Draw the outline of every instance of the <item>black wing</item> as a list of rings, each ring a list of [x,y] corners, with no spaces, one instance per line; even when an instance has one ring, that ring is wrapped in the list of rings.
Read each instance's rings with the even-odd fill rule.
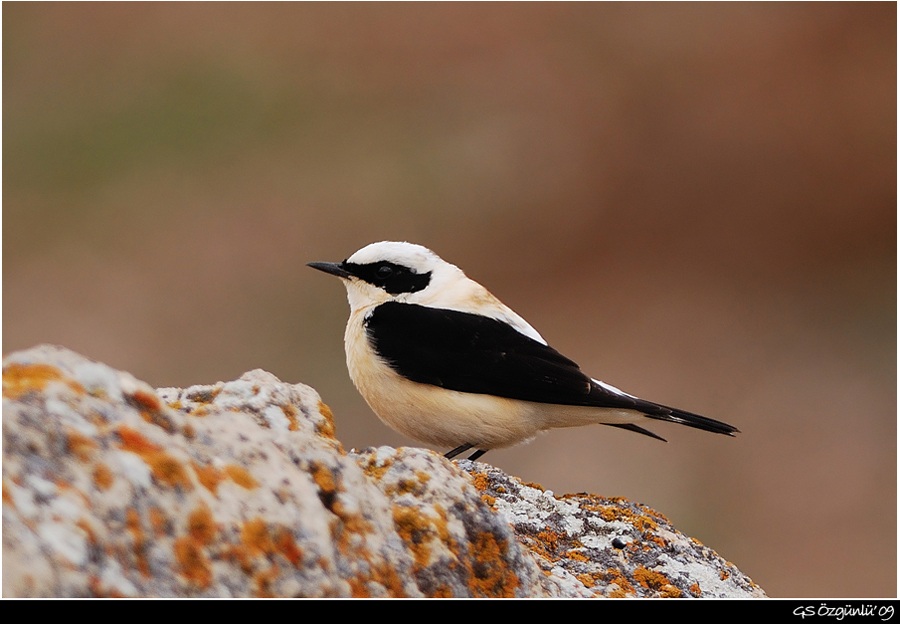
[[[550,347],[521,333],[502,321],[475,314],[396,302],[387,302],[375,308],[365,322],[368,339],[376,352],[397,372],[410,380],[463,392],[486,394],[534,402],[635,410],[654,418],[730,435],[738,430],[734,427],[705,417],[614,392],[602,387],[581,371],[577,364]],[[652,436],[657,436],[634,425],[615,425]]]
[[[573,362],[552,348],[521,333],[502,321],[475,314],[395,302],[388,302],[377,307],[366,321],[367,335],[375,351],[398,373],[411,380],[464,392],[487,394],[535,402],[636,409],[636,402],[608,391],[598,386]]]

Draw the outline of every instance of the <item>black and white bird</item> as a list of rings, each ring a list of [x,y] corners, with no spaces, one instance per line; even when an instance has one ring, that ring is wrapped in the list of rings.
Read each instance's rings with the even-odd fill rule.
[[[413,439],[442,447],[454,447],[445,456],[450,458],[474,448],[469,460],[478,458],[488,450],[527,441],[542,430],[602,423],[665,440],[640,426],[654,420],[672,422],[719,434],[734,435],[739,429],[713,419],[638,398],[583,373],[577,364],[553,349],[531,325],[456,266],[445,261],[426,247],[405,242],[377,242],[362,248],[340,263],[312,262],[308,266],[339,277],[345,284],[351,311],[345,333],[345,350],[350,377],[369,406],[385,424]]]

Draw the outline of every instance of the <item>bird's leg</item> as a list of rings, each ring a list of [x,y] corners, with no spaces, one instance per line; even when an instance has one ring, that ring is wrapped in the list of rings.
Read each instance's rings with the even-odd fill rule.
[[[449,451],[444,455],[446,459],[451,459],[464,452],[472,448],[474,446],[471,444],[463,444]]]
[[[486,450],[480,449],[478,450],[468,457],[468,460],[473,461],[474,461],[480,457],[488,451]]]

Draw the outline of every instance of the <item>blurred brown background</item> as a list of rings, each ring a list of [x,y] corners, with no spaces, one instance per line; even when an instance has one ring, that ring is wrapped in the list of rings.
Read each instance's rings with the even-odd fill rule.
[[[492,452],[483,459],[559,494],[582,491],[623,496],[652,506],[750,575],[773,597],[880,597],[896,595],[896,7],[894,3],[762,4],[85,4],[3,3],[3,353],[47,342],[61,344],[160,386],[216,382],[257,367],[316,388],[333,410],[344,447],[415,444],[382,426],[354,391],[344,366],[342,340],[348,305],[339,282],[303,266],[310,260],[341,260],[366,243],[389,238],[423,243],[486,285],[589,373],[635,394],[726,420],[744,431],[736,440],[663,424],[654,428],[669,444],[601,426],[551,432],[526,446]]]

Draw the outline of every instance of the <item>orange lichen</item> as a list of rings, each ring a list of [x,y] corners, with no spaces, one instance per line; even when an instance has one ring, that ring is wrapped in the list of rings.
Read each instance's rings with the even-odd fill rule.
[[[318,405],[319,412],[322,414],[323,418],[317,425],[317,433],[322,436],[331,439],[336,439],[336,432],[333,414],[328,405],[319,400]]]
[[[201,544],[206,545],[212,543],[218,528],[209,508],[204,505],[197,508],[189,514],[187,522],[187,527],[189,535],[195,540]]]
[[[422,491],[423,482],[421,478],[399,478],[396,484],[388,488],[388,493],[392,495],[401,494],[414,494]]]
[[[309,471],[313,480],[318,488],[318,495],[321,502],[328,510],[343,518],[345,514],[345,510],[339,503],[337,496],[339,488],[335,473],[328,467],[323,464],[316,462],[312,462],[309,466]]]
[[[489,506],[493,508],[495,506],[496,500],[494,497],[487,494],[482,494],[481,496],[481,500],[487,504]]]
[[[114,475],[111,469],[107,466],[105,464],[99,463],[94,468],[92,475],[93,480],[98,489],[103,490],[107,490],[112,484],[114,480]]]
[[[473,484],[476,489],[480,491],[486,491],[490,486],[490,481],[487,475],[484,473],[479,472],[471,475]]]
[[[142,418],[148,423],[159,427],[169,433],[174,433],[176,430],[174,423],[170,420],[167,413],[162,411],[150,411],[142,409],[139,413]]]
[[[476,536],[472,546],[472,553],[475,565],[469,586],[473,596],[480,597],[514,597],[516,589],[520,582],[513,569],[503,563],[503,556],[509,547],[506,541],[489,532],[485,532]]]
[[[351,598],[367,598],[371,597],[367,584],[370,579],[353,577],[347,580],[350,586]]]
[[[430,543],[436,532],[432,522],[415,508],[403,506],[395,506],[392,513],[394,524],[398,534],[412,552],[416,565],[421,568],[427,566],[431,558],[431,550]]]
[[[600,595],[612,598],[623,598],[635,595],[634,588],[621,571],[614,568],[610,568],[605,571],[599,571],[577,574],[576,577],[586,588],[594,590],[595,595]]]
[[[610,584],[617,584],[622,590],[622,591],[629,595],[633,595],[636,593],[634,587],[631,582],[619,568],[606,568],[605,579]]]
[[[702,591],[699,583],[695,583],[690,586],[689,590],[693,596],[698,598],[702,595]]]
[[[192,489],[192,485],[187,472],[182,464],[172,456],[163,452],[155,453],[145,459],[149,466],[154,477],[159,481],[170,486],[179,486],[185,489]]]
[[[90,505],[90,499],[87,493],[80,488],[76,487],[65,475],[58,475],[52,479],[53,484],[57,487],[60,492],[65,492],[80,499],[86,505]]]
[[[336,491],[337,487],[334,474],[329,468],[317,462],[313,462],[310,466],[310,471],[313,479],[321,492],[327,494],[332,494]]]
[[[600,506],[596,511],[601,518],[607,521],[621,521],[628,522],[643,533],[656,531],[658,527],[657,521],[649,515],[637,513],[626,507],[610,506]]]
[[[127,401],[137,408],[144,420],[151,424],[161,428],[169,433],[175,433],[175,426],[162,401],[152,390],[144,388],[139,388],[125,397]]]
[[[162,404],[158,396],[154,393],[145,389],[139,389],[129,395],[131,400],[140,407],[148,411],[158,411],[162,409]]]
[[[272,556],[279,554],[294,566],[299,566],[302,560],[302,550],[297,544],[291,531],[285,527],[277,527],[272,531],[262,518],[257,517],[241,524],[240,543],[226,549],[223,555],[236,561],[245,573],[252,574],[257,586],[257,593],[261,596],[266,595],[269,582],[277,576],[278,568]],[[260,570],[260,565],[267,561],[271,562],[271,567],[267,570]],[[273,576],[268,573],[273,571],[277,574]]]
[[[594,510],[602,519],[608,522],[615,521],[618,517],[618,508],[611,506],[603,506]]]
[[[185,489],[193,489],[187,470],[179,461],[169,454],[163,451],[161,447],[150,441],[139,432],[125,425],[119,427],[117,431],[121,440],[121,447],[125,450],[139,455],[150,468],[154,478],[165,485],[174,486],[179,486]]]
[[[584,562],[589,562],[591,558],[589,558],[582,553],[578,551],[574,550],[570,550],[565,553],[566,558],[573,560]]]
[[[210,403],[214,401],[217,396],[221,393],[222,389],[221,387],[216,387],[208,388],[208,387],[193,391],[187,398],[191,401],[197,403]]]
[[[180,573],[189,581],[202,588],[208,588],[212,581],[212,570],[209,560],[203,551],[203,546],[190,536],[183,536],[174,542],[174,554],[180,568]]]
[[[560,535],[548,527],[535,535],[533,540],[528,541],[529,548],[536,554],[549,561],[553,562],[559,560],[557,553],[559,546]]]
[[[69,430],[66,435],[66,439],[68,451],[81,461],[87,461],[97,446],[97,443],[92,439],[74,430]]]
[[[140,516],[137,510],[130,506],[126,511],[126,529],[132,538],[132,551],[135,558],[137,567],[140,573],[146,577],[150,576],[149,564],[146,555],[146,537],[140,522]]]
[[[250,554],[269,554],[275,550],[274,542],[269,532],[266,522],[261,518],[256,518],[243,523],[241,530],[241,542],[250,552]]]
[[[615,585],[619,588],[611,591],[607,594],[610,597],[623,597],[634,596],[636,593],[634,587],[628,578],[618,568],[608,568],[602,575],[602,579],[609,585]]]
[[[682,591],[673,585],[669,584],[663,586],[658,590],[660,597],[667,598],[679,598],[683,595]]]
[[[280,407],[288,422],[288,430],[292,431],[296,431],[299,429],[298,414],[297,408],[293,404],[280,405]]]
[[[162,451],[161,447],[151,442],[141,433],[129,427],[123,425],[118,428],[118,434],[121,440],[121,446],[124,450],[141,455]]]
[[[298,567],[302,559],[302,550],[297,544],[291,531],[285,527],[281,527],[275,531],[274,544],[275,549],[293,565]]]
[[[590,588],[596,584],[597,580],[592,574],[584,573],[574,575],[576,579],[580,581],[585,587]]]
[[[379,584],[387,590],[389,596],[396,597],[407,597],[408,595],[405,590],[403,580],[398,572],[397,568],[386,561],[382,561],[373,565],[370,574],[370,579]]]
[[[636,568],[633,575],[636,581],[646,588],[655,590],[663,597],[680,597],[682,593],[679,589],[672,585],[670,580],[663,574],[641,566]]]
[[[152,530],[156,537],[160,537],[168,533],[170,529],[170,523],[168,518],[159,507],[151,507],[149,511],[149,518]]]
[[[100,579],[100,578],[95,575],[90,575],[88,579],[88,589],[92,597],[99,598],[121,598],[126,597],[122,593],[116,590],[107,589]]]
[[[246,489],[252,489],[258,487],[258,483],[250,474],[246,469],[238,465],[232,464],[224,466],[224,471],[231,480],[238,485]]]
[[[370,455],[369,460],[363,468],[366,474],[370,476],[377,481],[381,481],[392,465],[392,461],[387,461],[381,464],[377,463],[377,460],[374,455]]]
[[[435,504],[434,508],[438,516],[437,520],[433,523],[435,527],[436,533],[439,539],[446,543],[453,545],[450,532],[448,515],[445,509],[440,504]]]
[[[279,567],[274,563],[266,569],[258,571],[253,578],[256,588],[254,593],[257,598],[270,598],[275,596],[271,588],[273,583],[277,578],[279,574]]]
[[[88,543],[92,545],[97,545],[97,539],[96,534],[87,518],[82,518],[76,521],[76,526],[82,530],[85,534],[87,538]]]
[[[251,553],[247,547],[241,544],[227,544],[223,546],[221,553],[224,559],[233,561],[240,567],[242,571],[248,574],[252,572],[254,567],[252,560],[255,553]]]
[[[358,513],[351,513],[339,499],[330,498],[326,506],[340,521],[331,523],[330,527],[334,541],[340,551],[345,554],[349,554],[352,547],[352,536],[371,532],[371,528],[370,524],[363,516]]]
[[[147,422],[163,429],[169,433],[175,432],[175,426],[160,399],[154,392],[146,389],[139,389],[127,396],[127,400],[132,404],[137,407],[142,418]]]
[[[66,384],[75,392],[81,394],[85,392],[84,387],[77,382],[64,376],[57,367],[45,364],[20,364],[12,363],[3,368],[2,380],[3,384],[3,396],[15,400],[29,393],[42,391],[50,382],[60,382]]]
[[[664,515],[656,510],[641,503],[637,503],[636,506],[640,509],[647,515],[655,519],[655,521],[660,523],[672,525],[671,524],[670,520]]]
[[[223,472],[210,465],[204,466],[192,461],[191,465],[199,481],[206,489],[215,494],[217,490],[219,483],[226,478]]]

